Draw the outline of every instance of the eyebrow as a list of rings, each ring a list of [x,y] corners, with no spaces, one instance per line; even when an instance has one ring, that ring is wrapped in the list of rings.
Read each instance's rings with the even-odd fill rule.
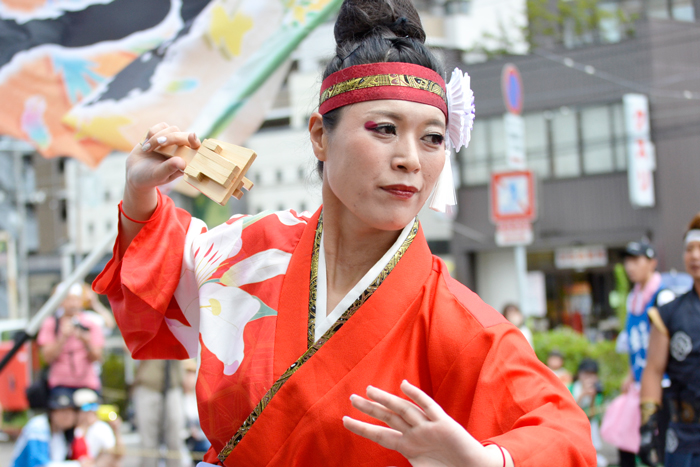
[[[402,115],[389,111],[375,110],[367,112],[370,114],[375,114],[391,118],[398,121],[402,121],[407,120]],[[446,128],[446,124],[440,120],[436,119],[431,119],[425,122],[426,125],[434,125],[444,129]]]

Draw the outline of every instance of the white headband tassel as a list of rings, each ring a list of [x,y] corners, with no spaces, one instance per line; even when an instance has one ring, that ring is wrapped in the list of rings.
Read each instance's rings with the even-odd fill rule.
[[[451,159],[451,147],[458,153],[462,147],[468,147],[471,137],[475,115],[474,94],[470,87],[470,78],[467,73],[463,73],[456,67],[447,86],[448,116],[448,126],[447,130],[445,164],[435,187],[430,203],[430,208],[436,211],[445,213],[448,206],[455,206],[457,202]]]

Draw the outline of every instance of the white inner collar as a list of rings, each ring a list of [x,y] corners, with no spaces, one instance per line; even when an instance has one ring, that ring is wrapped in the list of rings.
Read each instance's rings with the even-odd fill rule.
[[[404,228],[396,241],[382,257],[359,281],[336,306],[331,313],[327,314],[327,277],[326,262],[324,244],[324,235],[322,231],[319,250],[316,307],[315,330],[314,342],[319,340],[325,333],[352,304],[369,286],[389,262],[399,249],[408,236],[413,226],[415,218]]]

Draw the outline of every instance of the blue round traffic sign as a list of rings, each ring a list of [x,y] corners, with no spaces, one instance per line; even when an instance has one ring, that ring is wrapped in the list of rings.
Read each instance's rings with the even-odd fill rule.
[[[518,115],[522,113],[523,105],[523,89],[521,76],[516,66],[512,64],[506,64],[503,69],[502,74],[502,91],[505,105],[508,112]]]

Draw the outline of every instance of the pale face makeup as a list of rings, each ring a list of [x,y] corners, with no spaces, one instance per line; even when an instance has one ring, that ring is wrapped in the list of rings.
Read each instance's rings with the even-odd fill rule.
[[[400,230],[414,218],[427,200],[437,182],[445,160],[445,116],[439,109],[429,105],[397,100],[380,100],[358,103],[344,107],[337,126],[332,133],[324,135],[326,143],[323,150],[316,152],[316,156],[324,162],[324,205],[337,206],[342,217],[349,216],[360,225],[379,230]]]

